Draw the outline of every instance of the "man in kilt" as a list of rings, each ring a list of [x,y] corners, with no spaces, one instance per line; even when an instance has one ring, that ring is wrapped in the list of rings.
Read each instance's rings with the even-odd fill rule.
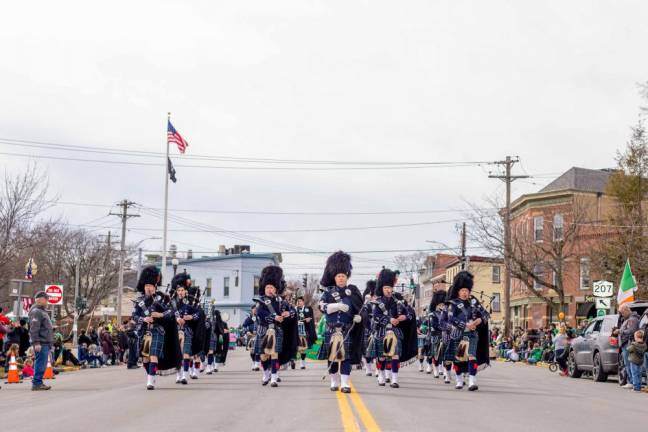
[[[365,372],[366,376],[373,376],[373,365],[374,359],[371,357],[367,357],[368,345],[371,333],[373,301],[376,299],[375,295],[376,281],[374,280],[367,281],[365,290],[363,294],[364,302],[360,314],[362,318],[363,328],[363,332],[362,351],[365,363]]]
[[[407,320],[408,312],[402,302],[397,301],[393,294],[393,288],[397,281],[397,274],[389,269],[383,269],[378,276],[376,288],[376,299],[373,306],[372,317],[372,331],[366,357],[377,358],[378,386],[386,386],[385,370],[389,361],[391,365],[391,378],[390,387],[399,388],[398,375],[403,344],[403,333],[398,325]]]
[[[176,368],[178,363],[177,332],[174,319],[174,312],[167,296],[157,290],[157,286],[161,283],[161,275],[156,266],[148,266],[142,269],[137,286],[137,290],[140,294],[135,301],[132,319],[136,324],[140,339],[144,340],[142,353],[144,370],[147,374],[147,390],[155,390],[159,362],[166,361],[161,366],[161,370],[167,370],[171,367]],[[170,329],[177,334],[168,334]]]
[[[456,376],[456,388],[461,390],[464,386],[464,374],[469,373],[469,390],[474,391],[478,389],[476,378],[479,365],[488,363],[488,321],[489,315],[480,303],[478,299],[471,295],[473,284],[473,275],[466,271],[461,271],[455,277],[448,296],[447,322],[449,338],[449,343],[446,355],[446,362],[453,362]]]
[[[254,353],[260,357],[263,372],[262,385],[266,385],[270,382],[271,387],[278,387],[278,371],[280,367],[279,355],[281,354],[283,343],[283,330],[281,325],[284,320],[290,317],[290,311],[286,310],[284,303],[278,292],[282,286],[283,272],[280,267],[272,265],[264,268],[260,278],[260,286],[264,294],[258,298],[253,299],[257,302],[257,334],[255,344]]]
[[[427,313],[427,309],[428,308],[424,309],[424,313],[421,317],[417,317],[417,358],[419,362],[419,373],[424,371],[423,365],[430,352],[429,322],[429,317]],[[430,370],[428,373],[432,372]],[[429,370],[429,363],[428,368]]]
[[[199,307],[194,305],[194,301],[188,295],[188,289],[191,284],[191,278],[187,273],[182,273],[175,276],[172,281],[172,289],[173,303],[175,311],[175,318],[179,328],[180,336],[182,343],[182,351],[183,359],[182,366],[178,371],[176,377],[176,383],[188,384],[187,375],[192,379],[198,379],[198,374],[193,362],[192,349],[195,325],[199,319]]]
[[[429,351],[425,353],[427,360],[427,373],[433,372],[435,378],[439,378],[439,370],[441,362],[443,362],[445,353],[445,345],[441,344],[443,330],[442,326],[446,309],[445,301],[448,293],[444,290],[438,290],[433,293],[432,299],[428,309],[428,327]],[[445,368],[443,370],[445,382],[449,383],[449,377]]]
[[[344,393],[351,393],[349,378],[353,364],[360,364],[363,329],[360,325],[362,319],[359,314],[363,303],[363,299],[357,287],[348,284],[348,279],[351,275],[352,266],[350,256],[339,250],[328,258],[321,283],[325,290],[322,295],[319,304],[319,308],[326,317],[326,327],[324,340],[318,355],[319,360],[327,360],[329,366],[328,370],[331,382],[330,388],[332,392],[340,389]],[[357,325],[357,331],[353,333]]]
[[[296,308],[295,308],[298,320],[299,355],[300,357],[300,369],[306,369],[306,351],[311,348],[316,341],[317,337],[315,328],[313,310],[311,307],[305,305],[305,301],[303,295],[296,298]]]
[[[211,327],[211,331],[209,335],[209,346],[207,358],[208,363],[207,372],[208,375],[218,372],[218,368],[223,361],[229,347],[229,337],[228,328],[222,317],[221,312],[217,309],[216,305],[212,305],[211,312],[212,323]]]
[[[243,330],[248,338],[248,342],[246,348],[249,351],[252,362],[252,371],[260,371],[260,356],[256,354],[254,349],[256,340],[257,328],[256,303],[251,309],[250,314],[245,320],[242,325]]]

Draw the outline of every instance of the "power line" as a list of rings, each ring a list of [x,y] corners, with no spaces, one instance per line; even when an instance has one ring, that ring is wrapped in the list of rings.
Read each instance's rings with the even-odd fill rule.
[[[181,157],[184,159],[222,161],[241,163],[289,164],[337,165],[369,165],[390,166],[395,165],[399,166],[403,165],[422,166],[420,165],[441,166],[474,165],[480,165],[493,163],[490,161],[366,161],[330,160],[287,159],[277,158],[239,157],[216,155],[186,155]],[[165,158],[165,154],[160,152],[120,149],[116,148],[96,147],[64,144],[40,141],[14,139],[8,138],[0,138],[0,144],[27,147],[44,148],[54,150],[83,152],[148,157]]]

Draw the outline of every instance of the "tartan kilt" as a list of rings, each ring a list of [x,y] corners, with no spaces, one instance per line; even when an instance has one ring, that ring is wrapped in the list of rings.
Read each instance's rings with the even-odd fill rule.
[[[452,340],[452,339],[448,342],[448,346],[444,358],[446,362],[456,362],[455,356],[459,344],[462,340],[467,339],[469,343],[468,352],[468,356],[476,357],[478,339],[478,335],[476,331],[467,331],[469,332],[464,332],[462,337],[456,340]]]
[[[367,350],[367,357],[373,358],[377,358],[384,357],[384,336],[382,337],[374,336],[371,343]],[[395,352],[395,355],[400,357],[402,354],[402,341],[403,337],[402,332],[398,328],[393,329],[397,339],[397,344]]]
[[[371,331],[370,329],[365,327],[364,329],[362,343],[362,354],[366,354],[368,347]],[[366,358],[370,358],[372,357],[368,357],[365,355]]]
[[[443,359],[443,355],[440,355],[439,351],[441,343],[441,336],[439,335],[432,335],[430,339],[429,351],[425,354],[426,356],[435,358],[436,360]]]
[[[164,331],[157,327],[155,327],[150,331],[151,335],[151,344],[150,348],[149,355],[157,357],[159,359],[163,357],[164,347]]]
[[[319,351],[318,356],[318,360],[328,360],[329,354],[330,345],[331,337],[335,330],[335,327],[327,327],[325,332],[324,339]],[[351,355],[352,348],[351,343],[351,337],[346,337],[344,341],[344,351],[345,353],[344,360],[350,360],[352,356]],[[350,325],[346,325],[342,327],[342,333],[343,337],[346,336]]]
[[[257,334],[255,339],[254,350],[254,354],[259,355],[264,354],[263,343],[264,336],[265,336],[268,329],[267,327],[258,326],[257,330]],[[276,340],[275,342],[276,350],[277,354],[281,353],[282,349],[283,337],[283,332],[280,326],[274,326]]]
[[[193,333],[191,329],[189,328],[185,328],[184,330],[183,328],[184,336],[184,340],[182,349],[182,353],[185,354],[191,355],[192,349]]]
[[[209,350],[212,351],[216,352],[218,348],[219,337],[221,336],[215,334],[212,332],[210,333]]]

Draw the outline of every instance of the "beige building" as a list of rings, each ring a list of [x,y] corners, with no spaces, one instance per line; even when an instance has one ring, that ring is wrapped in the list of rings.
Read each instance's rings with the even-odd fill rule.
[[[503,282],[504,276],[504,263],[503,259],[499,258],[475,256],[470,256],[466,258],[466,269],[474,275],[474,286],[472,293],[484,306],[488,310],[491,315],[491,325],[500,326],[503,320],[501,300],[504,286]],[[445,280],[450,286],[456,274],[460,271],[462,266],[461,259],[457,257],[446,265]]]

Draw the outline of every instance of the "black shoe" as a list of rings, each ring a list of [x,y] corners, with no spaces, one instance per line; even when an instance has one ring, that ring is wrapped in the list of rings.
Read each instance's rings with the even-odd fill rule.
[[[140,366],[134,365],[130,365],[126,367],[128,368],[126,369],[136,369],[140,368]]]
[[[391,383],[390,386],[392,388],[398,388],[400,387],[398,383]]]
[[[303,370],[307,368],[305,366],[301,366],[300,369]]]
[[[476,385],[472,385],[467,389],[470,391],[474,391],[478,390],[478,386]]]
[[[147,390],[154,390],[155,388],[155,386],[151,385],[147,385]]]
[[[45,385],[46,384],[42,384],[38,385],[32,386],[32,391],[46,391],[51,389],[51,386]]]
[[[295,362],[293,361],[292,360],[290,364],[291,368],[292,369],[294,370],[296,366],[295,367]]]
[[[206,372],[207,375],[212,375],[212,371],[208,371],[210,372]]]
[[[378,383],[379,386],[386,386],[386,383]]]
[[[262,386],[266,386],[270,381],[270,380],[265,381],[264,379],[262,382]]]
[[[390,383],[391,381],[391,379],[390,378],[386,378],[385,382],[386,380],[386,383]]]
[[[198,379],[197,375],[194,375],[190,376],[190,378],[195,380]]]
[[[188,380],[187,382],[186,378],[183,378],[181,381],[181,382],[183,385],[187,385],[188,384]]]
[[[279,376],[277,379],[277,382],[282,382],[281,378]]]
[[[335,386],[333,387],[331,387],[330,390],[334,392],[339,390],[339,387]]]
[[[277,382],[273,382],[269,385],[272,387],[276,387],[274,388],[278,387],[278,383]]]
[[[342,387],[341,392],[344,393],[351,393],[351,389],[348,387]]]

